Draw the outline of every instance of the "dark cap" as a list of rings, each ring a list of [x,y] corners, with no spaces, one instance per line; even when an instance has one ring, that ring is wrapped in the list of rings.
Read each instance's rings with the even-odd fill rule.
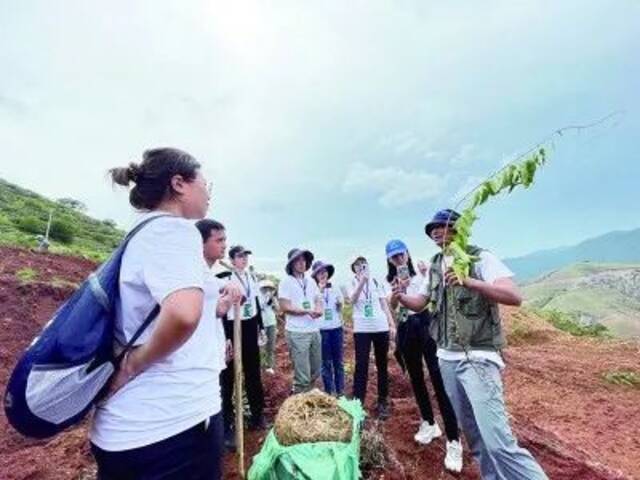
[[[232,246],[229,251],[229,258],[233,259],[237,256],[243,254],[248,254],[246,255],[252,254],[252,252],[244,247],[240,245],[235,245],[237,246]]]

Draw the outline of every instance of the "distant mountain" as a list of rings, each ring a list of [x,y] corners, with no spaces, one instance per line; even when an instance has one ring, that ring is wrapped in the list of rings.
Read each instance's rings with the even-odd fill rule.
[[[586,261],[608,263],[627,263],[640,262],[640,228],[628,231],[615,231],[582,242],[574,246],[539,251],[521,257],[506,259],[507,264],[515,273],[518,281],[523,282],[529,281],[541,275],[572,264]]]
[[[556,310],[570,314],[579,322],[583,324],[599,323],[606,326],[614,335],[622,337],[640,337],[640,263],[632,264],[601,264],[587,262],[572,265],[543,276],[523,286],[527,306],[543,310]]]

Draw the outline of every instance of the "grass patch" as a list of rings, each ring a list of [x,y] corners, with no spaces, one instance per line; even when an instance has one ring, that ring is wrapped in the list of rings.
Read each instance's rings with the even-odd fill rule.
[[[35,269],[26,267],[19,270],[15,274],[19,281],[23,283],[27,283],[35,281],[37,279],[38,273]]]
[[[527,343],[533,334],[533,330],[530,324],[518,317],[513,316],[512,321],[511,328],[507,336],[508,344],[513,345],[519,345]]]
[[[605,326],[598,323],[591,325],[582,325],[577,319],[575,315],[555,310],[542,310],[537,312],[537,314],[549,322],[556,328],[575,336],[584,337],[608,338],[612,337],[609,331]]]
[[[638,372],[630,371],[611,371],[604,374],[603,373],[603,377],[606,382],[611,384],[616,385],[635,388],[640,390],[640,375]]]

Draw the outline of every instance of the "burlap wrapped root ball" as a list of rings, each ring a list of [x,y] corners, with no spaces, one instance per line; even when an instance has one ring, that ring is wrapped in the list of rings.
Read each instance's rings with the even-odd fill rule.
[[[311,392],[294,395],[284,401],[276,417],[274,427],[275,436],[281,445],[288,446],[306,443],[329,442],[351,442],[353,423],[351,416],[338,405],[337,399],[314,388]]]

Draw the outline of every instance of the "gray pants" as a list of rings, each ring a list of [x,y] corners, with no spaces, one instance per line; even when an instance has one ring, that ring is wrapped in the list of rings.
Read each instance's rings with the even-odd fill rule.
[[[528,451],[520,447],[512,433],[508,420],[504,403],[502,379],[499,368],[494,362],[477,358],[472,360],[452,361],[439,360],[440,368],[446,390],[466,438],[473,456],[479,464],[483,480],[547,480],[547,477],[539,465]]]
[[[308,391],[312,389],[320,375],[322,359],[321,354],[321,336],[320,332],[303,333],[287,331],[286,336],[291,360],[294,368],[293,393],[299,393]]]
[[[264,352],[264,359],[265,367],[273,369],[275,364],[274,365],[274,360],[276,341],[277,329],[276,325],[275,325],[265,327],[265,331],[267,339]]]

